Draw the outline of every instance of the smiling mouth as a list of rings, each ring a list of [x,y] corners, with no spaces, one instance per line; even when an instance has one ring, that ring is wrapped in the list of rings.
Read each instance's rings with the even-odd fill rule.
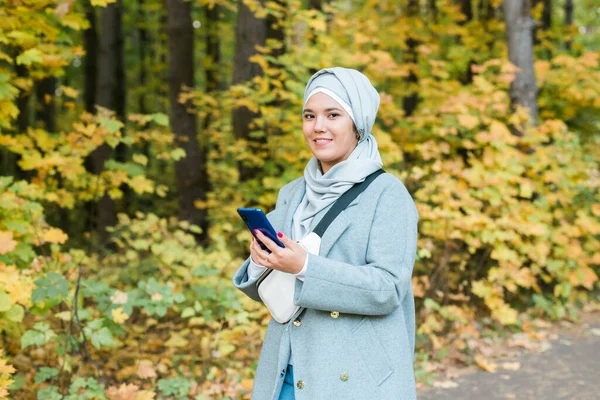
[[[323,144],[331,142],[334,139],[315,139],[314,141],[318,144]]]

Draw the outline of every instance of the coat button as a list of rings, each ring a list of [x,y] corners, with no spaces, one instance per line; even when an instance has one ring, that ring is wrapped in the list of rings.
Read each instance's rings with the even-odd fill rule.
[[[296,385],[299,390],[300,388],[300,390],[304,388],[305,384],[304,384],[303,380],[299,380]]]
[[[293,324],[297,327],[301,326],[302,322],[299,320],[294,320]]]
[[[286,372],[286,371],[287,370],[283,369],[280,374],[281,377],[284,377]]]
[[[342,372],[344,373],[341,373],[340,377],[341,381],[347,381],[349,378],[349,374],[346,372]]]
[[[336,311],[334,311],[330,313],[331,318],[336,319],[339,317],[340,313]]]

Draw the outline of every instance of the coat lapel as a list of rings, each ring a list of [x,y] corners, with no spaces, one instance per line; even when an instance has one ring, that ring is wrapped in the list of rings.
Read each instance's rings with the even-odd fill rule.
[[[360,197],[360,195],[350,203],[345,210],[340,213],[332,222],[325,232],[322,238],[319,254],[320,256],[327,257],[332,247],[349,226],[351,222],[347,215],[348,210],[357,205]],[[315,229],[317,222],[313,221],[313,225],[310,229]],[[322,213],[319,220],[326,214]]]
[[[284,233],[289,237],[292,237],[292,228],[293,216],[301,202],[303,197],[305,193],[305,186],[303,178],[288,198],[285,205],[287,208],[286,215],[285,215],[282,228]]]

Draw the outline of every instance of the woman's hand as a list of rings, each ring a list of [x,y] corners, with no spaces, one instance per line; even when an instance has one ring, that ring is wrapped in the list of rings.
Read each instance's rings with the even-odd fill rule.
[[[250,249],[253,261],[257,264],[262,265],[268,268],[274,269],[293,274],[299,273],[302,269],[306,261],[307,253],[302,246],[282,233],[278,232],[278,238],[286,247],[282,248],[258,230],[254,230],[258,239],[272,252],[270,253],[262,249],[257,241],[253,237]]]

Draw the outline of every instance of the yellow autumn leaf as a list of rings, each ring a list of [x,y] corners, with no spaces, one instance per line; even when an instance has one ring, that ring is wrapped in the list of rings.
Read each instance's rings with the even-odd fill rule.
[[[116,0],[91,0],[91,5],[95,7],[105,7],[109,4],[116,3]]]
[[[141,390],[143,391],[139,391],[135,398],[135,400],[152,400],[154,399],[156,394],[154,392],[147,390]]]
[[[126,321],[129,317],[129,315],[128,315],[124,312],[122,307],[119,307],[110,311],[114,322],[118,323],[116,324],[121,324]]]
[[[468,114],[462,114],[457,116],[458,121],[460,125],[468,129],[472,129],[476,127],[477,126],[479,122],[478,118],[472,115]]]
[[[57,228],[51,228],[44,233],[44,240],[45,242],[62,244],[65,243],[68,238],[68,234],[67,236],[61,229]]]
[[[173,333],[167,342],[165,342],[165,346],[170,347],[184,347],[188,345],[189,341],[179,334],[177,333]]]
[[[61,89],[63,94],[67,97],[75,99],[78,97],[79,91],[68,86],[61,86],[60,89]]]
[[[495,363],[485,359],[482,355],[476,355],[475,357],[475,361],[478,367],[485,371],[492,373],[496,371],[498,365]]]
[[[0,231],[0,255],[1,255],[5,254],[14,250],[17,244],[17,242],[13,240],[13,233],[9,231]]]

